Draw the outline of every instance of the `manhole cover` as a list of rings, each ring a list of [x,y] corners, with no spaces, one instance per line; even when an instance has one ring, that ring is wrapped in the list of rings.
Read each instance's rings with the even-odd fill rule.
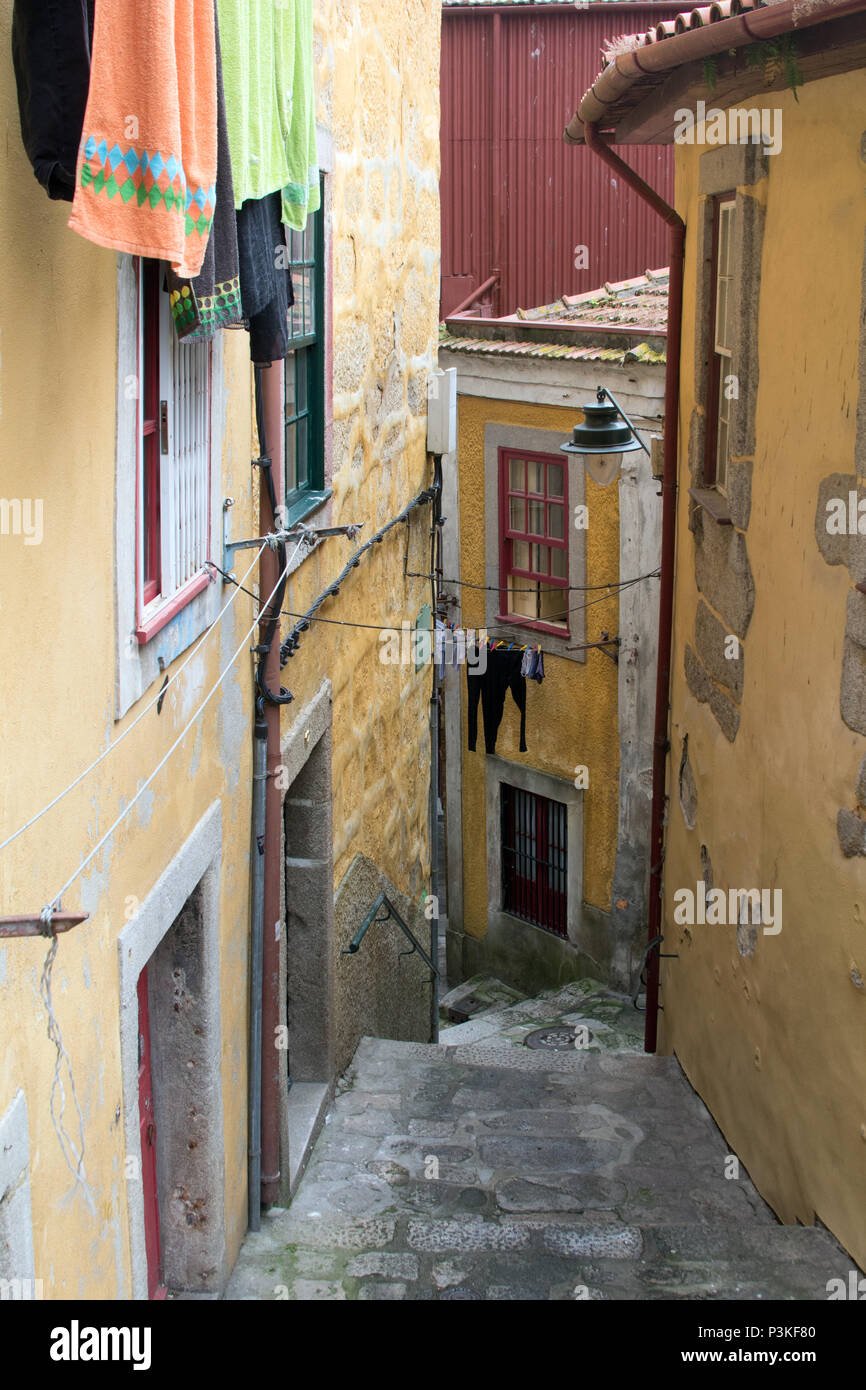
[[[558,1025],[534,1030],[525,1037],[524,1045],[532,1049],[561,1050],[567,1050],[575,1048],[577,1037],[577,1032],[574,1028],[564,1025]],[[580,1034],[580,1045],[585,1047],[591,1036],[588,1029],[581,1025]]]

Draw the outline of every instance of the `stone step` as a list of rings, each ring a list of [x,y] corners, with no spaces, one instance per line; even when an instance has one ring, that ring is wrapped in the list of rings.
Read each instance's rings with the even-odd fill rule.
[[[778,1227],[749,1230],[728,1223],[647,1227],[590,1220],[553,1221],[505,1219],[492,1221],[469,1214],[455,1219],[406,1214],[354,1219],[297,1215],[294,1207],[289,1211],[273,1209],[263,1216],[261,1232],[248,1237],[227,1291],[227,1298],[350,1300],[657,1300],[661,1299],[826,1300],[830,1279],[848,1280],[852,1262],[819,1228]]]
[[[518,990],[492,976],[481,974],[467,979],[442,995],[439,1001],[440,1016],[444,1020],[455,1019],[458,1025],[464,1020],[504,1009],[513,1004],[524,1000],[525,996]]]
[[[476,1300],[529,1299],[827,1299],[830,1279],[848,1280],[854,1263],[823,1228],[783,1227],[761,1199],[741,1164],[735,1174],[726,1142],[674,1058],[632,1053],[547,1053],[470,1044],[452,1047],[364,1038],[341,1086],[290,1210],[266,1213],[259,1234],[248,1235],[227,1291],[228,1298]]]

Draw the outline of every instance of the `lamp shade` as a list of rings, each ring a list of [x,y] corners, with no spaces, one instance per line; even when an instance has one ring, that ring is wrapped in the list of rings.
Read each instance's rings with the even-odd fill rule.
[[[619,471],[621,455],[643,447],[628,422],[623,419],[617,407],[606,402],[595,402],[583,406],[584,421],[574,426],[572,439],[560,446],[562,451],[583,456],[586,470],[597,483],[603,486],[613,481]]]

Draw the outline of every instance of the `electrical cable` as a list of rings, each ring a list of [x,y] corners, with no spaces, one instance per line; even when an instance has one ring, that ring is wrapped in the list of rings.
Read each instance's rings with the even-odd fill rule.
[[[293,656],[299,645],[301,633],[307,630],[318,609],[328,598],[336,595],[353,568],[358,566],[363,555],[375,545],[381,543],[388,532],[407,519],[415,508],[432,501],[442,484],[435,483],[430,487],[423,490],[403,508],[401,512],[384,526],[363,545],[356,550],[335,580],[322,592],[304,614],[297,615],[299,619],[281,644],[280,651],[281,667]]]
[[[184,738],[220,687],[259,624],[258,616],[245,635],[242,641],[210,690],[180,734],[128,804],[74,872],[43,910],[43,916],[49,918],[66,891],[80,876],[133,808],[182,742]],[[288,570],[288,563],[264,605],[270,604]]]
[[[392,628],[387,624],[366,623],[348,620],[342,620],[320,617],[315,615],[309,617],[307,621],[381,632]],[[590,601],[583,605],[567,610],[568,613],[585,611],[589,607],[618,597],[618,592],[610,592]],[[656,577],[656,572],[651,572],[611,586],[617,590],[625,589],[645,580]],[[239,581],[232,575],[216,566],[213,562],[209,562],[223,577],[228,582],[238,586]],[[282,616],[307,618],[308,614],[300,614],[292,610],[282,609]],[[253,591],[246,588],[244,591],[253,598],[259,598]],[[324,595],[325,599],[331,592],[330,588]]]
[[[154,697],[119,736],[59,794],[17,830],[0,844],[0,853],[36,823],[82,781],[125,739],[152,708],[163,699],[166,692],[181,674],[214,630],[237,596],[235,591],[203,634],[179,668]],[[243,578],[248,578],[267,546],[263,544]],[[237,587],[257,598],[251,590],[245,589],[242,583]]]
[[[612,581],[607,584],[576,586],[557,585],[553,586],[560,592],[589,592],[605,588],[612,588],[630,585],[634,580],[626,581]],[[452,585],[490,592],[501,592],[503,585],[483,585],[455,579],[442,578],[440,582],[443,586]],[[533,594],[537,592],[537,588],[528,588],[524,589],[512,588],[509,593],[520,593]],[[430,579],[431,575],[418,572],[408,572],[406,577]],[[655,570],[637,578],[642,579],[660,577],[660,570]]]

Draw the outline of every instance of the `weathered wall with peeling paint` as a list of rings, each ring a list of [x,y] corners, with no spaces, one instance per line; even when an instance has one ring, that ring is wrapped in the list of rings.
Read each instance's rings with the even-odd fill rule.
[[[4,283],[18,288],[4,303],[0,344],[0,496],[43,498],[45,534],[41,547],[0,536],[0,663],[3,720],[0,837],[38,809],[138,715],[141,701],[114,723],[114,482],[117,355],[117,257],[70,233],[65,205],[46,201],[20,146],[14,84],[8,64],[1,96],[8,130],[0,257]],[[61,940],[54,972],[54,998],[84,1115],[87,1175],[97,1204],[95,1217],[72,1187],[47,1111],[54,1057],[37,991],[46,945],[30,939],[0,945],[0,1116],[21,1089],[27,1100],[35,1270],[49,1297],[124,1298],[133,1290],[121,1065],[117,939],[212,802],[222,801],[222,851],[219,876],[220,998],[227,1260],[230,1267],[246,1227],[247,962],[253,661],[245,652],[216,699],[137,809],[63,903],[90,911],[91,920]],[[326,332],[334,369],[327,406],[332,496],[319,522],[363,522],[367,536],[431,480],[425,449],[427,379],[435,354],[438,283],[438,4],[384,2],[373,23],[354,6],[323,0],[316,4],[316,67],[334,297]],[[429,672],[380,664],[377,628],[413,619],[430,592],[427,583],[403,578],[405,544],[411,569],[427,570],[429,507],[366,559],[324,615],[369,624],[375,630],[317,625],[284,675],[297,700],[284,717],[288,730],[327,672],[334,686],[334,889],[360,853],[414,904],[428,885]],[[254,613],[252,601],[244,594],[156,712],[95,773],[0,859],[0,912],[39,911],[158,762],[241,641]],[[251,474],[251,396],[247,338],[224,333],[225,431],[221,468],[223,493],[233,496],[232,535],[254,535],[258,526]],[[329,540],[302,563],[289,584],[284,607],[301,610],[343,566],[351,543]],[[348,975],[341,1036],[344,1054],[377,1014],[357,1009]],[[373,979],[390,1011],[403,982],[390,941],[383,972]],[[9,13],[0,22],[0,44],[9,52]],[[422,983],[414,1035],[426,1016]]]
[[[824,1222],[862,1265],[866,1260],[866,986],[866,915],[862,765],[866,714],[861,628],[851,627],[851,605],[862,601],[852,584],[866,579],[860,538],[831,554],[821,533],[830,474],[863,497],[866,469],[866,344],[864,340],[863,73],[806,83],[797,94],[776,90],[763,100],[782,110],[782,152],[766,159],[767,175],[739,191],[763,210],[756,362],[754,443],[741,451],[751,493],[730,531],[747,545],[755,598],[739,681],[727,689],[687,680],[686,650],[694,645],[699,602],[687,485],[691,413],[702,408],[696,377],[697,236],[702,214],[699,177],[700,146],[677,151],[677,207],[687,224],[676,599],[664,915],[665,946],[679,956],[662,964],[662,1045],[676,1054],[761,1192],[785,1222]],[[781,889],[782,931],[770,936],[760,926],[676,925],[673,894],[704,879],[717,888]],[[729,633],[737,631],[738,615],[723,605],[716,618]],[[686,735],[689,759],[680,776]]]
[[[130,554],[115,555],[114,521],[117,346],[117,255],[76,237],[67,227],[68,205],[49,201],[36,181],[21,145],[9,47],[10,6],[2,7],[0,46],[6,55],[0,97],[8,138],[4,145],[0,248],[4,295],[0,384],[0,496],[42,498],[45,534],[41,545],[26,546],[21,537],[0,535],[0,696],[3,724],[0,785],[0,840],[44,805],[128,726],[158,689],[157,682],[120,722],[114,722],[115,654],[114,623],[115,564],[133,564]],[[89,1211],[64,1162],[48,1109],[55,1055],[37,990],[47,944],[36,938],[0,943],[0,1114],[21,1087],[27,1099],[35,1273],[44,1280],[45,1298],[127,1298],[132,1290],[128,1197],[137,1178],[128,1174],[122,1103],[117,938],[212,801],[221,799],[224,838],[219,893],[226,1239],[233,1255],[246,1227],[246,994],[245,989],[249,891],[251,665],[244,654],[205,714],[134,811],[63,900],[64,909],[89,911],[90,920],[60,938],[53,976],[54,1002],[84,1118],[85,1168],[96,1208]],[[37,912],[55,893],[168,749],[239,643],[252,617],[253,602],[243,595],[168,694],[160,717],[153,711],[114,753],[48,815],[0,855],[0,913]],[[214,459],[242,527],[255,526],[250,487],[250,373],[246,335],[226,334],[223,341],[226,425],[222,458]],[[67,1075],[65,1126],[78,1137]]]

